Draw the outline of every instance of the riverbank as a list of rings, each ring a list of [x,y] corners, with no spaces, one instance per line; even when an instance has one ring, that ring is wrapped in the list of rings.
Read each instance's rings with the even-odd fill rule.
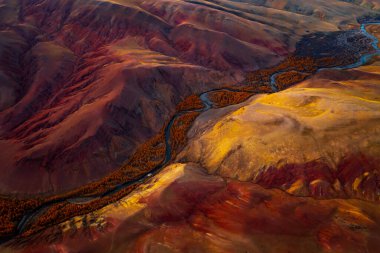
[[[142,145],[126,164],[121,169],[97,182],[90,184],[68,193],[44,199],[32,200],[22,200],[16,201],[8,199],[2,199],[2,235],[5,241],[14,236],[28,236],[75,216],[93,211],[118,200],[130,192],[145,180],[150,178],[173,159],[178,152],[186,143],[186,134],[198,114],[212,108],[213,104],[223,106],[243,101],[242,99],[228,98],[224,96],[213,96],[213,101],[206,95],[222,91],[215,90],[200,94],[202,105],[201,109],[199,101],[193,96],[189,101],[189,105],[179,107],[179,111],[175,114],[158,135]],[[290,71],[300,70],[304,73],[314,73],[319,69],[328,66],[334,66],[338,63],[335,59],[323,58],[317,61],[310,57],[290,57],[276,67],[251,73],[248,77],[251,94],[263,93],[262,87],[269,87],[272,79],[276,80],[275,76],[283,70]],[[380,50],[375,46],[375,52],[361,56],[358,62],[363,65]],[[368,38],[374,40],[370,34],[362,29],[363,34]],[[86,198],[85,202],[78,203],[74,200],[80,198]],[[235,92],[240,98],[243,89]],[[378,41],[373,41],[372,46],[377,45]],[[250,96],[243,95],[245,100]],[[288,87],[279,87],[283,90]]]

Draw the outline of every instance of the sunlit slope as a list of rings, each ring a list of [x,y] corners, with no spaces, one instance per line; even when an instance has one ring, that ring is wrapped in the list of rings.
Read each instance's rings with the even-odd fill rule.
[[[330,196],[356,196],[367,199],[378,200],[379,183],[380,131],[380,68],[375,65],[348,71],[326,70],[319,73],[314,77],[294,87],[275,94],[255,96],[243,104],[207,112],[198,118],[188,135],[191,140],[187,148],[179,155],[178,160],[196,162],[203,165],[211,173],[245,181],[256,182],[267,187],[277,187],[297,195]]]
[[[87,252],[147,252],[151,253],[166,252],[239,252],[267,253],[288,252],[301,253],[306,252],[319,253],[326,252],[363,252],[376,253],[379,246],[380,210],[376,204],[360,200],[346,200],[342,199],[326,200],[292,196],[280,190],[266,189],[256,184],[231,180],[225,180],[218,176],[210,175],[197,164],[174,164],[166,168],[148,182],[120,201],[93,213],[75,218],[52,228],[23,242],[13,243],[16,247],[11,248],[4,245],[0,249],[5,252],[40,252]]]
[[[270,1],[198,1],[150,0],[146,1],[124,0],[50,0],[32,1],[0,0],[0,149],[5,151],[1,153],[2,175],[0,179],[0,193],[56,193],[71,189],[101,178],[121,166],[141,143],[158,133],[174,112],[176,104],[189,95],[225,85],[230,85],[243,80],[245,72],[274,65],[293,52],[296,44],[305,34],[343,30],[358,26],[357,18],[375,12],[356,5],[339,1]]]
[[[183,162],[170,165],[142,184],[130,194],[119,201],[94,212],[74,218],[27,238],[13,241],[0,247],[0,251],[21,253],[34,252],[108,252],[265,252],[274,253],[281,252],[344,253],[362,252],[377,253],[380,243],[379,175],[380,89],[379,83],[380,63],[376,62],[371,65],[348,71],[328,70],[321,71],[312,78],[284,91],[275,94],[254,96],[245,103],[202,113],[189,133],[190,143],[177,159]]]

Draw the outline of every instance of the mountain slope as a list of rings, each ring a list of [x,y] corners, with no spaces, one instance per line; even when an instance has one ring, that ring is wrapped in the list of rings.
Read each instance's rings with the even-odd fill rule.
[[[245,72],[274,65],[295,50],[296,43],[306,34],[339,30],[357,26],[356,18],[372,12],[364,8],[338,1],[309,1],[307,5],[300,1],[264,1],[260,4],[255,1],[240,2],[232,1],[178,1],[166,0],[154,1],[46,0],[30,1],[0,0],[0,148],[7,151],[0,155],[3,176],[0,180],[1,193],[56,193],[71,189],[100,178],[122,165],[137,146],[156,134],[174,112],[175,105],[186,96],[226,84],[233,84],[243,80]]]
[[[177,158],[183,162],[169,165],[117,202],[85,215],[78,216],[30,237],[20,238],[0,248],[6,252],[58,252],[63,249],[67,252],[281,252],[338,252],[377,252],[380,245],[379,172],[380,91],[379,87],[380,63],[376,60],[370,65],[350,70],[323,70],[311,78],[289,89],[273,94],[256,95],[244,103],[207,111],[199,116],[188,135],[190,139],[188,146]]]
[[[181,161],[197,162],[203,165],[210,173],[257,183],[265,187],[279,188],[297,196],[332,197],[351,197],[379,201],[378,193],[380,189],[379,166],[380,149],[379,142],[380,110],[379,67],[375,65],[346,71],[338,70],[322,70],[312,78],[284,91],[268,95],[255,96],[242,105],[231,106],[223,109],[211,110],[201,115],[195,122],[189,133],[190,142],[177,159]]]

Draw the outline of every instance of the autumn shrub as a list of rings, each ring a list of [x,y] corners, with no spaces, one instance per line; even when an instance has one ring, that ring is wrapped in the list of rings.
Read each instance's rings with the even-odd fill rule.
[[[170,143],[172,150],[172,157],[175,157],[178,153],[185,145],[187,142],[187,133],[196,117],[201,113],[198,112],[189,112],[184,114],[177,117],[173,123],[173,125],[170,132]]]
[[[198,95],[196,95],[194,94],[187,97],[175,107],[178,112],[181,111],[188,111],[193,110],[202,109],[204,106],[201,100]]]
[[[37,199],[18,199],[4,198],[0,198],[0,236],[6,236],[14,234],[16,230],[17,221],[21,220],[23,216],[26,212],[31,211],[36,208],[41,204],[41,200]]]
[[[315,73],[319,68],[326,67],[331,67],[345,65],[356,61],[355,56],[346,55],[344,56],[340,56],[339,59],[336,57],[329,57],[316,59],[311,57],[290,56],[286,58],[279,64],[273,67],[265,69],[258,70],[247,73],[246,78],[246,82],[251,86],[256,86],[258,87],[263,86],[270,87],[270,80],[272,75],[278,73],[283,72],[289,74],[279,74],[277,77],[280,82],[277,86],[281,89],[280,90],[288,87],[293,84],[303,80],[309,75]],[[301,72],[305,74],[295,74],[295,72]]]
[[[135,184],[124,188],[111,195],[105,196],[86,203],[80,205],[68,202],[67,201],[51,205],[47,210],[40,215],[36,217],[34,221],[29,225],[21,236],[24,237],[29,236],[38,232],[44,229],[49,226],[55,225],[65,221],[73,217],[87,214],[119,200],[137,188],[139,184]]]
[[[167,122],[158,134],[141,145],[122,167],[99,180],[85,185],[79,188],[64,193],[38,199],[15,199],[0,197],[0,237],[16,235],[17,225],[25,214],[34,210],[45,203],[54,203],[29,224],[26,230],[22,231],[24,236],[32,234],[54,224],[57,224],[78,215],[82,215],[96,210],[121,198],[132,191],[138,184],[133,185],[111,194],[108,193],[116,187],[126,182],[130,182],[140,178],[162,164],[165,158],[166,149],[165,140],[165,126],[170,122]],[[245,82],[248,86],[237,88],[241,91],[217,91],[209,93],[209,98],[219,107],[242,102],[254,93],[271,92],[270,83],[270,77],[276,72],[286,72],[277,76],[278,88],[283,89],[314,72],[321,66],[335,66],[345,61],[352,61],[353,56],[344,56],[341,61],[333,58],[320,59],[316,60],[310,57],[292,57],[287,58],[275,67],[249,72]],[[170,133],[170,143],[172,150],[172,159],[184,147],[187,141],[187,133],[193,122],[200,112],[188,112],[180,115],[174,120]],[[176,106],[177,112],[181,112],[203,108],[203,104],[198,95],[191,95]],[[87,204],[79,205],[67,202],[66,199],[86,196],[100,197]],[[303,75],[296,72],[303,72]]]
[[[294,84],[302,81],[306,79],[310,74],[294,71],[288,71],[290,72],[285,72],[280,74],[276,76],[276,81],[277,87],[281,90],[282,90]]]
[[[238,92],[226,90],[222,90],[218,91],[214,91],[209,93],[208,96],[214,105],[218,107],[222,107],[234,104],[240,103],[244,101],[251,96],[252,96],[252,93],[246,92]]]
[[[110,195],[106,193],[124,183],[133,181],[144,176],[158,166],[164,161],[166,149],[165,140],[165,125],[160,132],[155,136],[139,146],[135,152],[121,168],[97,181],[85,185],[74,190],[41,199],[34,199],[16,200],[4,198],[0,198],[0,236],[16,235],[16,231],[17,225],[25,214],[46,203],[50,206],[45,211],[29,224],[27,229],[22,234],[24,237],[30,235],[48,226],[62,222],[72,217],[94,211],[121,198],[132,191],[137,185],[133,185],[125,188]],[[173,156],[186,142],[186,133],[194,119],[200,114],[196,112],[190,112],[178,117],[173,124],[171,131],[171,143],[173,151]],[[78,205],[66,202],[66,199],[78,197],[83,197],[90,196],[99,198],[87,204]],[[200,105],[192,95],[183,105],[178,107],[182,110],[193,108],[199,108]],[[58,202],[55,204],[48,204]]]

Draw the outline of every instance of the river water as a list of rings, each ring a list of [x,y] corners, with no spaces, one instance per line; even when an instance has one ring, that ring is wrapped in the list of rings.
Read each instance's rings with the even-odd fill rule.
[[[366,30],[366,26],[369,25],[380,25],[380,22],[367,22],[369,23],[361,24],[360,31],[368,38],[372,40],[371,44],[374,49],[374,51],[373,52],[362,55],[357,62],[345,66],[326,68],[321,68],[316,71],[318,72],[324,70],[331,69],[340,70],[344,70],[356,68],[362,66],[366,64],[375,56],[376,56],[380,55],[380,50],[378,45],[379,41],[378,38],[371,34]],[[288,71],[279,71],[281,72],[274,73],[270,78],[270,85],[272,89],[273,92],[277,92],[279,90],[277,85],[276,82],[276,77],[280,74],[287,72]],[[298,72],[301,73],[303,72]]]
[[[174,121],[181,115],[191,112],[204,112],[213,108],[213,104],[208,97],[208,93],[216,91],[226,90],[236,92],[238,92],[242,90],[227,88],[220,88],[207,91],[200,94],[199,96],[204,106],[204,109],[199,109],[179,112],[172,117],[165,129],[165,146],[166,144],[165,158],[163,162],[152,170],[136,179],[132,181],[126,182],[116,186],[100,196],[99,195],[78,197],[66,199],[60,199],[46,203],[31,212],[24,215],[17,227],[17,234],[21,234],[33,219],[44,212],[46,210],[52,205],[64,202],[80,205],[86,204],[105,196],[111,195],[126,187],[141,183],[150,178],[157,173],[170,162],[172,158],[172,154],[170,142],[170,134]],[[327,68],[322,68],[317,71],[327,69],[345,70],[359,67],[368,63],[371,58],[380,54],[380,50],[378,46],[379,40],[366,30],[366,25],[375,24],[380,26],[380,22],[371,23],[361,24],[361,32],[367,37],[372,40],[371,44],[374,49],[374,52],[363,55],[357,62],[346,66]],[[284,72],[273,73],[270,79],[270,84],[274,92],[278,91],[275,79],[277,75]]]

